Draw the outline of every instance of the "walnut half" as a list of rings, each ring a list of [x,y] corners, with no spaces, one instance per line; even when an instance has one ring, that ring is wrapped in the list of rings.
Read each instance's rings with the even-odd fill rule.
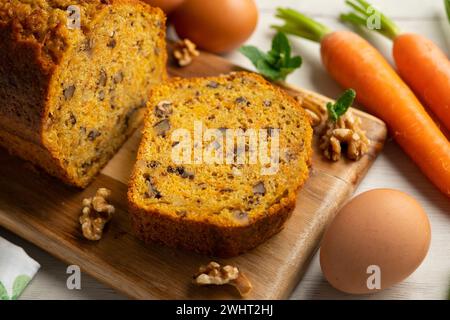
[[[339,161],[343,149],[342,146],[347,145],[347,150],[346,154],[348,158],[355,161],[360,159],[363,155],[367,153],[370,142],[365,133],[361,128],[361,118],[353,116],[353,115],[350,109],[345,115],[341,117],[335,122],[328,119],[323,134],[320,139],[320,149],[323,150],[325,157],[333,161]]]
[[[83,235],[86,239],[96,241],[101,239],[103,232],[104,227],[108,221],[112,218],[112,214],[115,212],[115,208],[107,202],[107,200],[111,194],[111,191],[105,188],[99,188],[97,191],[95,196],[91,198],[84,198],[82,204],[83,204],[82,213],[79,219]]]
[[[234,266],[228,265],[222,267],[219,263],[212,261],[208,265],[200,267],[198,272],[194,276],[194,284],[202,286],[205,285],[226,285],[226,284],[234,286],[239,292],[241,296],[245,296],[251,291],[252,287],[251,283],[248,279],[238,268]]]
[[[193,58],[199,56],[199,52],[196,48],[196,45],[188,39],[184,39],[179,41],[175,43],[175,45],[173,53],[174,58],[176,59],[179,65],[179,66],[183,67],[188,65],[192,62]]]
[[[323,102],[324,101],[319,100],[311,95],[306,98],[304,98],[299,95],[294,97],[301,105],[306,112],[310,119],[311,127],[317,127],[323,123],[324,118],[326,118],[327,110]]]

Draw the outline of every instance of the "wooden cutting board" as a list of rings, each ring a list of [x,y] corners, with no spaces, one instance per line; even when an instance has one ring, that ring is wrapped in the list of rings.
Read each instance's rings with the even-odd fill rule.
[[[208,263],[212,258],[156,245],[146,246],[133,236],[127,210],[126,195],[128,179],[133,166],[141,132],[136,132],[89,187],[82,191],[64,185],[43,173],[30,169],[30,165],[0,150],[0,225],[40,247],[69,264],[79,265],[83,271],[132,298],[145,299],[213,299],[239,298],[233,287],[197,287],[191,284],[192,275],[200,265]],[[254,250],[238,257],[219,261],[237,265],[246,273],[254,288],[248,299],[274,299],[287,298],[302,276],[311,257],[317,249],[325,228],[337,211],[350,196],[360,182],[382,148],[386,137],[386,128],[383,122],[365,113],[355,110],[355,114],[361,117],[368,136],[372,142],[369,153],[357,163],[343,159],[336,163],[329,162],[320,155],[315,141],[313,163],[309,179],[297,197],[297,206],[283,231]],[[94,195],[98,187],[106,187],[112,190],[112,201],[117,211],[100,242],[91,242],[83,239],[78,221],[82,199]],[[183,77],[213,75],[230,72],[239,69],[220,57],[203,53],[187,68],[169,67],[170,75]],[[326,102],[330,100],[314,93],[290,87],[285,89],[292,95],[299,95],[302,99]]]

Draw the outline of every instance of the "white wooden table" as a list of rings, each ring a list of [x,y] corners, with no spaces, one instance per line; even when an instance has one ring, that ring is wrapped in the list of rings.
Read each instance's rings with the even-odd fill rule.
[[[450,201],[438,192],[425,178],[394,142],[389,141],[384,150],[358,189],[356,193],[376,188],[394,188],[408,193],[413,196],[422,204],[429,216],[432,227],[432,241],[429,253],[423,264],[404,282],[377,294],[368,296],[352,296],[341,293],[330,287],[322,275],[316,254],[303,279],[292,294],[292,299],[440,299],[446,298],[450,283]],[[66,286],[66,265],[33,245],[0,228],[1,236],[21,246],[35,259],[41,264],[42,268],[23,294],[21,299],[124,299],[125,297],[106,287],[83,273],[81,290],[68,290]],[[450,27],[445,19],[442,0],[371,0],[387,14],[395,19],[403,30],[421,33],[434,41],[449,54],[450,48]],[[273,32],[267,27],[276,20],[273,15],[276,6],[287,6],[299,9],[336,29],[347,28],[337,21],[337,16],[344,8],[344,0],[258,0],[260,18],[257,30],[248,42],[262,48],[269,48]],[[318,45],[304,40],[292,39],[294,51],[303,57],[303,67],[288,78],[289,82],[321,93],[335,98],[342,91],[331,78],[327,75],[320,62]],[[372,35],[368,38],[392,61],[390,57],[391,43],[380,36]],[[236,63],[251,68],[251,64],[236,51],[226,56]]]

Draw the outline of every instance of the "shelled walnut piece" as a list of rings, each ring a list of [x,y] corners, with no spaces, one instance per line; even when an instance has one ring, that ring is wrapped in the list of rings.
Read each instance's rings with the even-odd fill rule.
[[[112,218],[112,214],[115,212],[115,208],[110,203],[109,205],[107,201],[111,194],[111,191],[105,188],[99,188],[97,191],[95,196],[91,198],[87,198],[83,199],[83,205],[82,214],[79,219],[83,235],[86,239],[96,241],[100,240],[102,236],[104,227],[108,221]]]
[[[198,273],[194,275],[194,283],[201,286],[204,285],[224,285],[228,284],[234,286],[239,292],[241,296],[245,296],[251,291],[252,287],[251,283],[248,279],[238,268],[234,266],[228,265],[222,267],[219,263],[212,261],[208,265],[200,267]]]
[[[359,160],[363,155],[367,153],[370,142],[366,136],[365,132],[361,128],[361,120],[359,117],[355,117],[349,109],[344,116],[341,117],[335,122],[328,119],[325,125],[326,126],[320,139],[320,149],[323,150],[325,157],[333,161],[338,161],[343,151],[342,145],[344,144],[347,146],[347,150],[346,154],[349,159],[354,160]]]
[[[320,125],[323,121],[327,114],[327,110],[323,102],[324,101],[317,101],[317,98],[314,99],[312,96],[304,97],[298,95],[293,98],[299,102],[310,118],[310,122],[312,127],[316,127]]]
[[[174,58],[176,59],[179,65],[179,66],[183,67],[188,65],[192,62],[193,58],[199,56],[199,52],[196,48],[196,45],[188,39],[184,39],[179,41],[175,43],[175,45],[173,53]]]

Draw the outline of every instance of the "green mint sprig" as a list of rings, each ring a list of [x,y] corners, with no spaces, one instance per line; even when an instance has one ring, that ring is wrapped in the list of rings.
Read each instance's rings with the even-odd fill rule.
[[[343,115],[346,113],[349,108],[353,103],[356,96],[356,94],[355,90],[351,89],[347,89],[336,101],[337,102],[333,103],[329,102],[327,105],[328,115],[329,119],[335,122]]]
[[[285,80],[288,75],[301,66],[302,62],[302,58],[298,56],[291,57],[291,47],[286,35],[280,31],[273,37],[271,50],[266,53],[253,46],[242,46],[239,51],[251,61],[258,71],[260,73],[267,78],[274,81],[281,80]]]

